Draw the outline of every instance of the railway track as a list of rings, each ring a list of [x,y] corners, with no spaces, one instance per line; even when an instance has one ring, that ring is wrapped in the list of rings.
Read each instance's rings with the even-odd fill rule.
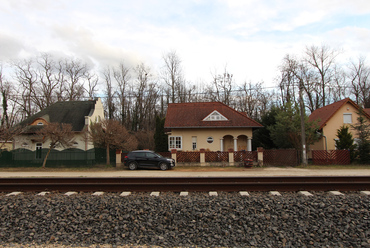
[[[294,177],[288,177],[185,177],[162,177],[158,178],[150,177],[135,177],[100,178],[96,177],[92,178],[0,178],[0,192],[4,192],[21,191],[25,192],[36,191],[77,191],[81,192],[100,191],[110,192],[127,191],[139,192],[152,191],[170,191],[174,192],[187,191],[193,192],[208,191],[270,191],[274,190],[281,191],[300,191],[304,190],[309,191],[327,191],[332,190],[349,191],[370,190],[370,176],[316,176],[312,177],[308,176]]]

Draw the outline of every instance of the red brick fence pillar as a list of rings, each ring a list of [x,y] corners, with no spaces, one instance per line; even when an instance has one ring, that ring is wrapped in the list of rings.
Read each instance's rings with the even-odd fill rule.
[[[171,152],[171,158],[175,160],[175,163],[177,163],[177,150],[176,149],[172,149]]]
[[[118,149],[116,151],[116,166],[117,168],[121,168],[122,166],[122,161],[121,163],[122,159],[122,150]]]

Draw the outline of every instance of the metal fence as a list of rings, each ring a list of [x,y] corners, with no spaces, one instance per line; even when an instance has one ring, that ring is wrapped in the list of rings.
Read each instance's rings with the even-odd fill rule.
[[[237,162],[242,162],[247,159],[253,159],[251,160],[256,161],[258,160],[257,151],[235,151],[234,154],[234,161]]]
[[[198,152],[178,152],[177,155],[177,161],[180,162],[195,162],[199,163],[200,161],[200,153]]]

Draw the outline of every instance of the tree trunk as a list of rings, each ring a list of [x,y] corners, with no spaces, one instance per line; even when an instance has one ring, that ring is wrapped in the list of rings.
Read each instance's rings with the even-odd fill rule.
[[[109,144],[107,144],[106,151],[106,164],[109,165],[110,165],[110,153]]]
[[[42,168],[45,168],[46,162],[49,155],[51,151],[52,148],[51,145],[47,153],[43,162]]]

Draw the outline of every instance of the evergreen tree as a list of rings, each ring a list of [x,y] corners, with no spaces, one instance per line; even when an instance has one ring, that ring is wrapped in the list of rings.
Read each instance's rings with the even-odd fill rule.
[[[364,113],[363,109],[360,109],[358,113],[357,123],[354,125],[352,125],[352,129],[356,131],[358,139],[358,156],[360,163],[365,164],[370,164],[370,126],[369,122]]]
[[[164,127],[165,119],[166,118],[161,118],[158,116],[156,116],[156,128],[154,136],[155,144],[155,151],[158,152],[167,152],[168,150],[168,137],[165,133]]]
[[[302,150],[301,137],[301,122],[299,106],[294,104],[294,107],[291,103],[287,103],[284,107],[278,110],[276,116],[276,124],[269,127],[268,128],[271,134],[271,137],[275,144],[279,148],[294,148],[298,150]],[[315,122],[309,122],[307,116],[305,116],[305,125],[306,143],[307,147],[311,144],[318,140],[318,136],[316,135],[317,125]]]
[[[276,124],[276,116],[279,111],[279,107],[272,106],[271,110],[262,116],[261,120],[258,122],[264,126],[253,131],[253,136],[252,143],[254,150],[258,147],[263,147],[266,149],[272,149],[277,148],[271,137],[270,131],[268,127],[273,126]]]
[[[349,150],[350,152],[350,157],[351,161],[353,161],[355,157],[355,154],[356,144],[354,144],[354,140],[351,133],[349,131],[349,126],[346,126],[344,125],[337,130],[337,136],[338,138],[335,142],[336,149],[341,150]]]

